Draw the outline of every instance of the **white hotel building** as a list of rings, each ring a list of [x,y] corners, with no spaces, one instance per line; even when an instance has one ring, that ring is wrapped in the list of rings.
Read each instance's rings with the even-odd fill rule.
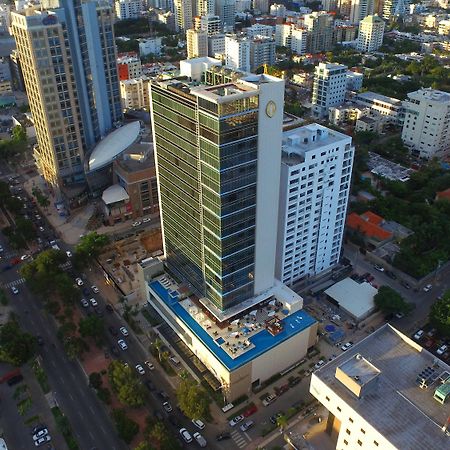
[[[350,184],[354,153],[351,137],[317,124],[312,124],[283,132],[279,220],[276,275],[284,284],[291,285],[302,278],[316,275],[329,269],[338,262],[341,248]]]

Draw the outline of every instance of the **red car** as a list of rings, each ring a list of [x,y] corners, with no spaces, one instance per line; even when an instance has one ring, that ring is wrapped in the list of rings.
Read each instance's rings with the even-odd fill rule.
[[[253,405],[249,408],[243,413],[244,417],[248,417],[253,414],[257,411],[257,409],[256,405]]]

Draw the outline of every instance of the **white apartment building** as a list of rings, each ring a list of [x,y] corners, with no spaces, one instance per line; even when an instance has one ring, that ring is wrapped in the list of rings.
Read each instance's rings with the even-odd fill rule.
[[[372,52],[378,50],[382,46],[383,42],[383,38],[385,26],[385,22],[377,15],[371,15],[364,18],[360,23],[357,41],[357,50],[364,53]]]
[[[374,15],[374,0],[352,0],[350,10],[350,22],[353,24],[359,24],[361,20],[370,15]]]
[[[208,14],[209,15],[201,16],[199,20],[198,27],[199,29],[207,32],[208,36],[211,36],[220,33],[222,28],[221,23],[220,17],[216,15]]]
[[[187,47],[187,55],[188,59],[200,57],[204,57],[208,56],[208,36],[207,31],[190,29],[186,31]]]
[[[351,71],[347,71],[346,75],[347,85],[346,89],[349,91],[353,91],[357,92],[361,90],[362,89],[363,81],[364,77],[362,73],[355,72]]]
[[[162,37],[156,37],[152,38],[139,39],[139,52],[141,57],[151,54],[158,56],[162,55],[161,54],[162,44]]]
[[[400,100],[382,95],[374,92],[368,91],[369,92],[358,93],[352,100],[357,104],[369,108],[371,115],[382,115],[390,123],[397,125],[402,125],[404,118],[404,109]]]
[[[245,29],[245,32],[248,37],[254,37],[259,36],[272,37],[274,32],[274,27],[269,25],[259,24],[255,24]]]
[[[223,34],[218,34],[208,37],[208,56],[212,57],[216,57],[216,55],[223,55],[219,58],[221,59],[226,59],[224,58],[225,52],[225,37],[227,37]]]
[[[120,81],[120,93],[122,105],[123,109],[138,109],[149,108],[149,83],[150,79],[145,76],[141,76],[143,77],[133,79],[123,80]]]
[[[425,88],[408,94],[407,98],[403,104],[405,110],[405,114],[402,132],[402,137],[403,141],[409,148],[413,154],[422,158],[429,159],[433,157],[441,157],[450,151],[450,94],[442,91]]]
[[[247,72],[250,72],[250,60],[251,40],[245,37],[239,38],[234,35],[225,35],[225,65],[229,67]]]
[[[3,3],[1,4],[0,5],[0,31],[4,33],[9,33],[10,21],[11,11],[11,7],[9,4]]]
[[[277,24],[275,31],[275,37],[276,45],[280,46],[284,46],[289,48],[295,53],[299,55],[305,54],[307,49],[307,45],[308,33],[306,29],[298,26],[298,25],[291,23],[289,24]]]
[[[442,35],[447,36],[450,34],[450,20],[443,20],[439,22],[438,27],[438,34]]]
[[[450,366],[422,347],[420,343],[403,334],[390,324],[386,324],[345,352],[312,374],[310,386],[310,392],[328,411],[326,430],[330,440],[329,445],[334,445],[337,450],[352,450],[356,449],[373,450],[430,450],[445,449],[449,447],[448,423],[449,413],[448,402],[450,378]]]
[[[142,74],[142,66],[140,58],[134,56],[130,56],[126,55],[117,58],[117,62],[119,74],[119,77],[121,80],[126,79],[132,79],[140,77]]]
[[[331,63],[319,63],[315,69],[312,97],[313,111],[313,116],[320,118],[328,116],[328,108],[334,106],[344,103],[347,86],[347,66]]]
[[[215,13],[215,0],[198,0],[196,3],[196,9],[197,7],[196,14],[199,16],[214,15]],[[192,1],[195,3],[195,0]]]
[[[116,17],[121,20],[128,19],[133,19],[141,17],[141,11],[143,11],[143,0],[115,0],[115,9]]]
[[[250,71],[253,72],[258,68],[266,64],[270,66],[275,63],[276,51],[276,46],[275,41],[272,37],[258,36],[251,39],[250,52]]]
[[[270,15],[278,17],[286,17],[287,11],[286,6],[282,4],[272,4],[270,7]]]
[[[276,275],[284,284],[291,285],[303,278],[317,275],[333,267],[339,260],[346,215],[354,153],[351,137],[317,124],[311,124],[283,132],[281,178]]]

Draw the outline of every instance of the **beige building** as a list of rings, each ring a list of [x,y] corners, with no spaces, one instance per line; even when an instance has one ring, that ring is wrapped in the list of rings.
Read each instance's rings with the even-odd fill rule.
[[[187,55],[189,59],[200,57],[204,57],[208,56],[208,34],[206,30],[198,30],[190,29],[186,31],[187,45]]]
[[[357,50],[366,53],[375,51],[379,49],[382,45],[385,26],[385,22],[377,15],[371,15],[366,17],[360,22],[359,26],[359,30],[357,44]]]
[[[149,85],[150,79],[145,76],[141,76],[143,77],[127,80],[120,80],[120,90],[122,105],[124,109],[149,109]]]
[[[333,43],[333,16],[322,11],[323,12],[314,12],[304,16],[304,26],[308,31],[307,51],[310,53],[317,53],[331,50]]]

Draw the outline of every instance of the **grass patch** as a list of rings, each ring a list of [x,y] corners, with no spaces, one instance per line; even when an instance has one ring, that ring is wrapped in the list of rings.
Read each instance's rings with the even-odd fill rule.
[[[33,403],[31,397],[27,397],[18,403],[17,404],[18,413],[22,416],[23,416],[29,411],[32,406]]]
[[[57,427],[63,436],[70,450],[79,450],[79,447],[76,441],[72,431],[71,426],[66,416],[63,415],[59,407],[52,407],[51,410],[56,422]]]
[[[254,402],[250,402],[249,404],[234,412],[232,415],[228,416],[227,420],[229,421],[235,417],[239,415],[244,413],[247,410],[255,406]]]
[[[29,426],[34,424],[40,422],[40,416],[38,415],[34,415],[24,421],[25,425]]]
[[[48,381],[47,375],[44,370],[39,364],[37,360],[34,360],[32,364],[32,369],[45,395],[46,394],[50,392],[50,387]]]
[[[141,310],[141,312],[142,314],[149,323],[152,326],[156,326],[160,324],[161,322],[155,317],[146,309],[145,308]]]

